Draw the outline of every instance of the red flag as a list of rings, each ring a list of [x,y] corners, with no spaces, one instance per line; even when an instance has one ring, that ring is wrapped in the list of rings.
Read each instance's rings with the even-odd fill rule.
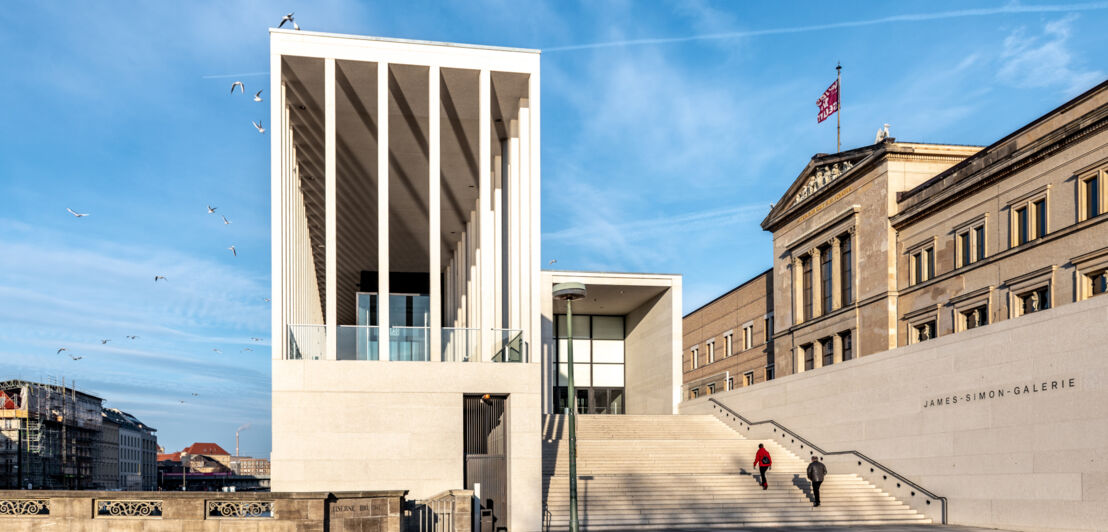
[[[824,92],[817,101],[817,105],[819,110],[816,123],[820,123],[839,110],[839,83],[837,79]]]

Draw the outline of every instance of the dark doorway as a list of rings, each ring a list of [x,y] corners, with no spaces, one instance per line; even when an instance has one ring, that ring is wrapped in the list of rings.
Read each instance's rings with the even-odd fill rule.
[[[480,484],[481,517],[492,515],[493,530],[508,530],[506,506],[506,450],[508,431],[506,412],[506,396],[465,395],[464,400],[464,474],[466,489],[474,489],[475,484]]]

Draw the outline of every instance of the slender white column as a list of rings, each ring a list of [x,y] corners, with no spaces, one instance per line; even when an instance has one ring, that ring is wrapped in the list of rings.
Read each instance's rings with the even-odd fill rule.
[[[536,289],[540,286],[541,250],[541,185],[541,135],[540,74],[536,70],[529,78],[530,139],[528,143],[530,151],[530,198],[531,202],[529,211],[530,229],[529,243],[531,259],[529,270],[531,281],[527,293],[531,296],[530,315],[531,324],[529,333],[530,339],[529,344],[536,353],[531,358],[536,358],[542,347],[541,328],[541,308],[540,290]],[[541,287],[545,291],[550,287]],[[545,294],[541,297],[550,297]]]
[[[507,145],[508,174],[505,180],[508,199],[507,203],[508,229],[507,241],[508,267],[507,291],[509,296],[508,303],[508,327],[512,329],[520,329],[520,304],[525,295],[520,289],[520,250],[521,236],[519,151],[520,149],[518,120],[512,120],[509,125],[509,138]]]
[[[480,355],[483,360],[492,356],[493,338],[492,334],[495,291],[494,284],[494,264],[495,259],[492,211],[493,194],[491,183],[492,174],[491,139],[491,100],[490,71],[482,69],[479,75],[479,154],[479,188],[477,213],[479,217],[479,289],[477,302],[480,310],[478,326],[481,330],[481,338]]]
[[[532,174],[530,151],[531,125],[529,99],[520,99],[519,122],[518,177],[520,202],[519,219],[520,244],[517,253],[520,263],[520,279],[518,287],[520,306],[520,317],[519,328],[525,330],[525,339],[537,354],[541,344],[534,343],[534,339],[540,339],[537,333],[532,333],[532,308],[537,313],[541,307],[532,305],[532,292],[534,291],[532,281],[532,268],[538,270],[538,263],[532,260],[531,249],[540,245],[538,241],[530,241],[532,212],[531,190],[536,187],[531,178]]]
[[[441,360],[442,318],[441,260],[440,156],[440,71],[438,66],[430,66],[428,80],[429,98],[429,137],[428,141],[429,151],[429,244],[430,324],[430,360]]]
[[[326,333],[326,359],[337,360],[337,244],[336,159],[335,62],[333,58],[328,58],[324,60],[325,124],[325,271],[325,292],[326,308],[325,313]]]
[[[504,273],[503,260],[505,256],[503,223],[504,207],[504,177],[507,173],[502,169],[505,161],[502,148],[502,155],[494,157],[493,168],[492,189],[493,193],[492,212],[493,252],[489,256],[493,263],[493,282],[488,291],[492,297],[494,309],[493,314],[493,327],[500,328],[505,327],[504,313],[505,307],[503,299],[504,295],[503,286]],[[505,143],[500,143],[503,149]]]
[[[286,338],[287,330],[285,318],[285,300],[283,292],[287,271],[285,265],[288,249],[279,249],[275,244],[271,250],[271,340],[273,344],[271,354],[272,359],[281,359],[285,357]],[[282,143],[284,136],[275,130],[271,132],[270,142],[271,162],[271,242],[284,242],[285,224],[287,213],[283,212],[287,198],[284,193],[286,166],[282,158],[285,153]],[[281,58],[280,54],[270,54],[270,94],[274,96],[270,102],[270,124],[272,129],[276,119],[282,116],[284,101],[284,93],[282,81]]]
[[[377,312],[379,329],[379,360],[389,360],[390,329],[389,302],[390,287],[389,282],[390,265],[389,260],[389,183],[390,179],[389,168],[389,64],[381,60],[378,64],[377,86],[378,134],[378,167],[377,171],[378,185],[378,304]]]

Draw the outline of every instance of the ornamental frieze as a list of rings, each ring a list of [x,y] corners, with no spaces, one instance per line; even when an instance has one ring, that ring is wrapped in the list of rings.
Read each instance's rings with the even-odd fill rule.
[[[844,162],[821,166],[816,168],[806,184],[799,190],[794,199],[794,204],[799,203],[815,193],[853,167],[853,163],[845,160]]]

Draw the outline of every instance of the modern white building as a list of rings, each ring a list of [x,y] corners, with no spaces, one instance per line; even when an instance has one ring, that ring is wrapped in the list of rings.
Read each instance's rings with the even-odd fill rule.
[[[579,401],[594,413],[675,413],[680,391],[680,276],[540,271],[540,80],[538,51],[277,30],[271,30],[271,66],[273,423],[272,490],[277,491],[404,489],[415,499],[480,483],[482,504],[508,530],[539,530],[542,520],[542,415],[561,410],[566,400],[558,337],[565,303],[551,301],[552,284],[568,280],[585,282],[590,294],[575,311],[583,321],[574,340]]]

